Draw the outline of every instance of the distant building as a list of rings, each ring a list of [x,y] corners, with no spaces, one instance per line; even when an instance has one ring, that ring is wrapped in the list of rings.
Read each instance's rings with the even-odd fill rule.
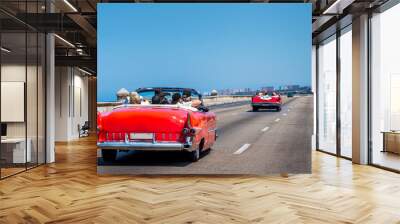
[[[285,89],[283,90],[294,91],[300,90],[300,85],[287,85],[283,88]]]
[[[262,88],[259,90],[267,92],[269,91],[273,91],[276,89],[272,86],[268,86],[264,87],[260,87]]]
[[[237,89],[222,89],[217,91],[218,95],[250,95],[254,93],[255,92],[250,89],[252,88],[239,88]]]

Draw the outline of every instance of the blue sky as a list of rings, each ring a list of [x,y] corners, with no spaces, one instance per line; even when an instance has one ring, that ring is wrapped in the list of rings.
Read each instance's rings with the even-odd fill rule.
[[[160,86],[196,88],[199,92],[208,92],[214,89],[239,88],[250,88],[254,89],[264,86],[291,84],[310,85],[311,81],[311,4],[214,4],[118,4],[98,4],[98,101],[114,101],[116,91],[123,87],[133,92],[136,88]]]

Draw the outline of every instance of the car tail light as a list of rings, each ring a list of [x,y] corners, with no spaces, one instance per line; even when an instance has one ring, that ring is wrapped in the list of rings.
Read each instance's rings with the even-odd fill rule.
[[[101,142],[113,141],[117,141],[121,142],[126,141],[126,134],[121,132],[109,132],[102,130],[100,130],[98,134],[98,141]]]
[[[182,131],[182,134],[185,136],[194,136],[196,133],[196,129],[192,128],[191,119],[190,113],[188,113],[187,120],[185,126]]]
[[[193,142],[193,137],[194,137],[196,133],[196,129],[192,128],[190,113],[188,113],[187,120],[185,126],[182,131],[182,133],[183,141],[188,144],[191,144],[192,140]]]
[[[156,133],[155,136],[155,140],[159,142],[178,142],[182,141],[182,135],[179,133]]]
[[[106,139],[105,133],[102,131],[98,129],[97,134],[98,137],[97,141],[100,142],[104,142]]]
[[[101,113],[99,112],[97,112],[97,141],[100,142],[104,142],[105,140],[105,134],[102,129],[102,120]]]
[[[194,136],[196,132],[197,131],[193,128],[184,128],[182,132],[184,136]]]

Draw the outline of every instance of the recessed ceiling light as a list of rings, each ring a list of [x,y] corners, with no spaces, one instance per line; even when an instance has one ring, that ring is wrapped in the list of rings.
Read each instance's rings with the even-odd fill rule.
[[[85,70],[78,67],[78,70],[90,76],[92,76],[92,73],[89,72]]]
[[[344,9],[353,3],[356,0],[337,0],[325,10],[324,11],[322,14],[326,15],[327,14],[342,14]]]
[[[1,49],[0,47],[1,51],[8,53],[9,53],[12,51],[4,47],[1,47]]]
[[[75,48],[75,45],[68,41],[62,37],[56,34],[53,35],[63,42],[73,48]]]
[[[78,10],[67,0],[63,0],[65,4],[67,4],[74,12],[78,12]]]

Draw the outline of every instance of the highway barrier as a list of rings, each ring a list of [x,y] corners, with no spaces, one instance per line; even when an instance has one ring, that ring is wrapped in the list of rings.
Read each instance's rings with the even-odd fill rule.
[[[217,105],[235,103],[248,101],[249,103],[251,99],[251,95],[233,95],[225,96],[227,95],[223,95],[221,96],[204,96],[203,98],[203,102],[205,106],[213,106]],[[111,111],[113,107],[118,106],[123,104],[119,102],[98,102],[97,105],[97,110],[100,112]]]
[[[225,104],[230,104],[243,102],[249,102],[250,105],[251,97],[253,96],[247,95],[222,95],[220,96],[204,96],[203,98],[203,102],[205,106],[213,106]],[[99,112],[103,112],[110,111],[116,106],[122,105],[122,103],[118,102],[98,102],[97,105],[97,109]],[[285,95],[282,95],[282,103],[284,104],[292,100]]]
[[[233,103],[249,101],[250,102],[252,96],[246,95],[231,95],[227,96],[207,96],[203,97],[203,102],[205,106],[212,106],[216,105]]]

